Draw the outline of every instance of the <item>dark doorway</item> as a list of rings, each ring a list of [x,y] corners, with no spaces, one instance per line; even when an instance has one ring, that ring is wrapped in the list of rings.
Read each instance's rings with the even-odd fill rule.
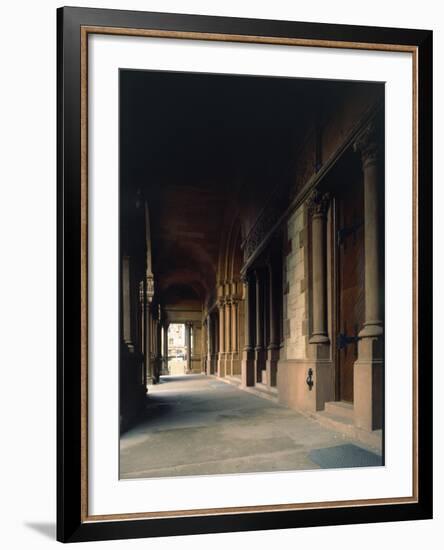
[[[364,276],[364,204],[363,183],[361,171],[347,170],[346,180],[342,182],[336,194],[336,233],[335,237],[337,254],[337,335],[336,339],[337,357],[337,375],[336,392],[338,400],[353,403],[353,371],[358,352],[358,334],[362,327],[365,313]]]

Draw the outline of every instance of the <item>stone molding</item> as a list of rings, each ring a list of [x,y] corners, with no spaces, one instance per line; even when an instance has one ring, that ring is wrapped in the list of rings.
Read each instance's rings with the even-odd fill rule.
[[[282,214],[283,210],[279,200],[274,200],[266,208],[259,217],[243,244],[244,262],[246,265],[249,259],[278,222]]]

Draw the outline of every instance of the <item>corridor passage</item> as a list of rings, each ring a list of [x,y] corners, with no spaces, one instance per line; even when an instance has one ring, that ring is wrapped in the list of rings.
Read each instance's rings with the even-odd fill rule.
[[[318,422],[273,401],[250,393],[217,378],[203,375],[186,375],[182,376],[162,376],[158,385],[150,386],[143,419],[133,428],[120,436],[120,475],[121,479],[214,474],[220,474],[311,469],[326,467],[340,467],[381,464],[381,457],[366,449],[359,443],[335,431],[321,426]]]

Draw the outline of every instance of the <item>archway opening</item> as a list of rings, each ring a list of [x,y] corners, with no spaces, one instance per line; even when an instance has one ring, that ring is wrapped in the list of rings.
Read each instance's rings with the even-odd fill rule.
[[[182,375],[186,373],[187,367],[187,359],[189,352],[189,346],[187,345],[186,338],[185,323],[171,323],[168,328],[168,371],[169,375]]]

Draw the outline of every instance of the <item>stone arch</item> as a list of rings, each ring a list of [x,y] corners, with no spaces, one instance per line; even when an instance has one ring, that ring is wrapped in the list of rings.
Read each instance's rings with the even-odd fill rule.
[[[221,235],[217,273],[217,281],[218,285],[223,285],[227,283],[237,282],[240,278],[240,272],[243,261],[241,245],[242,241],[242,235],[240,218],[236,213],[226,225],[230,229]]]

